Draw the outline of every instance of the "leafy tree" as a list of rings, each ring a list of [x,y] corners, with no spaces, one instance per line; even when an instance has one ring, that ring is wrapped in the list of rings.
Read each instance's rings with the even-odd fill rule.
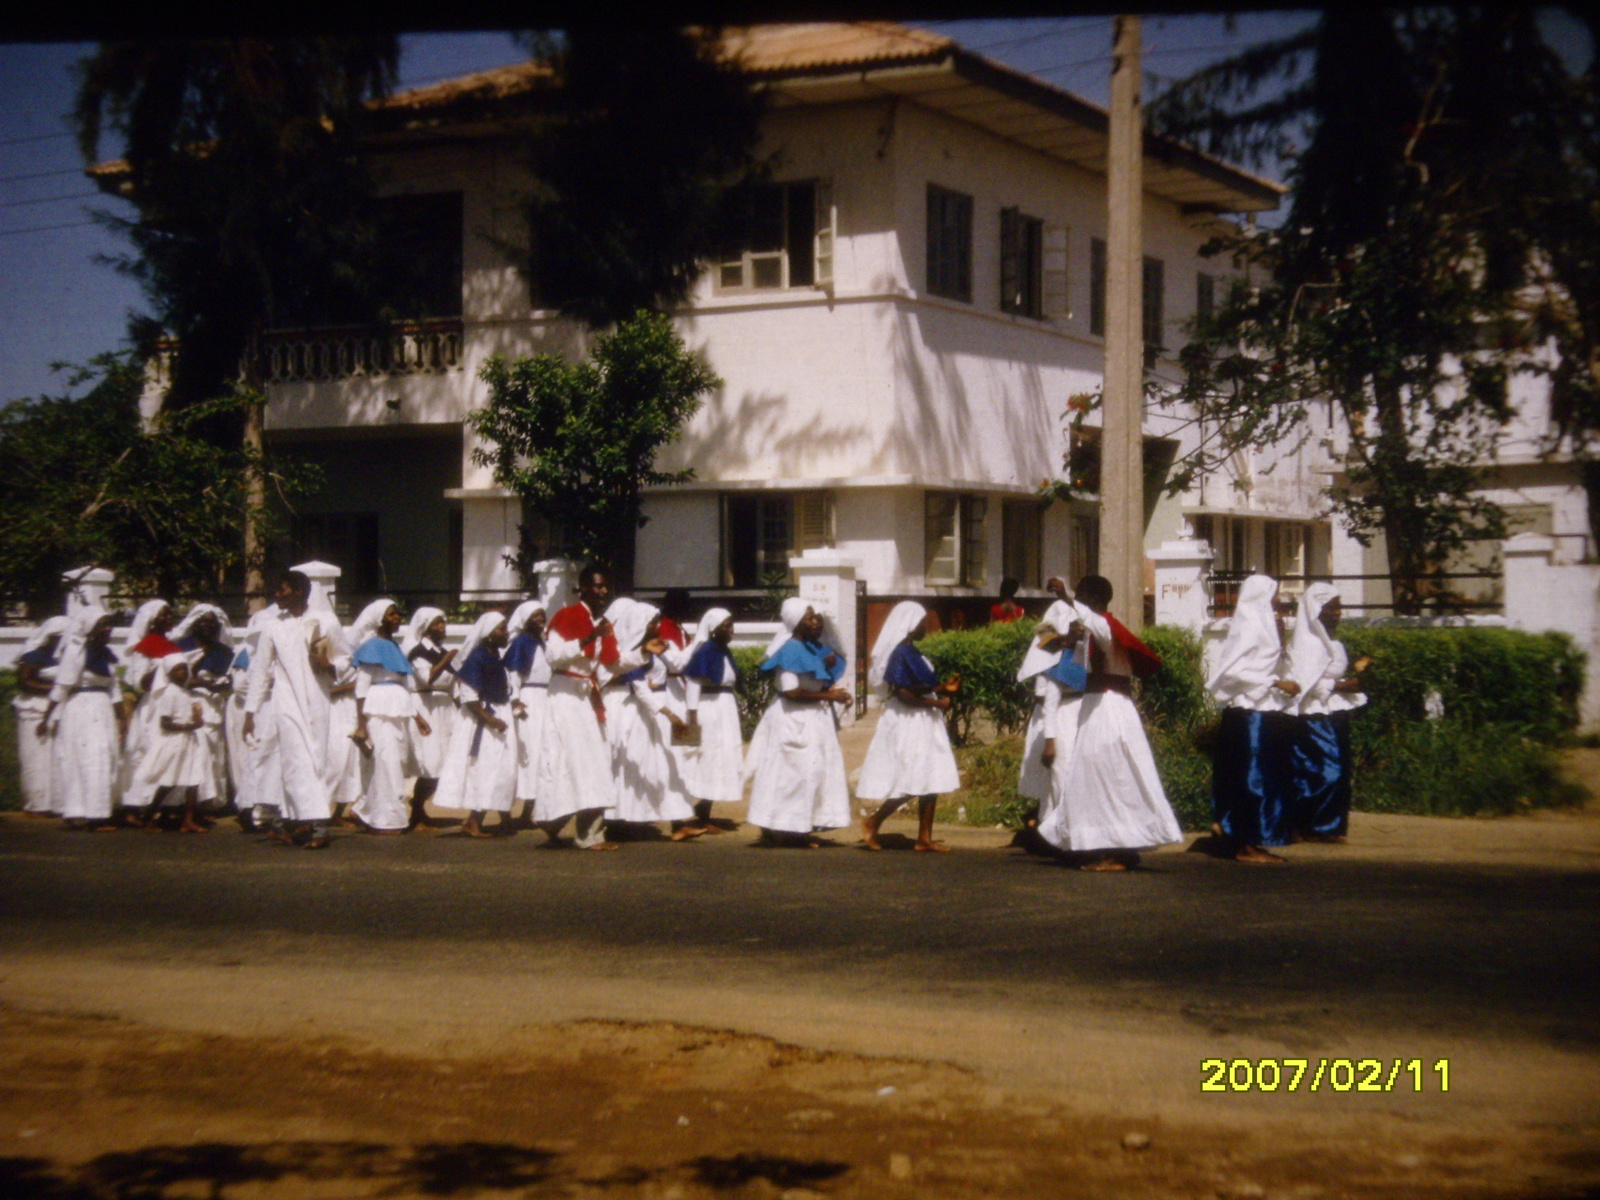
[[[528,506],[565,532],[567,553],[609,560],[624,587],[631,581],[635,534],[645,521],[639,512],[642,488],[688,482],[694,471],[662,472],[653,467],[657,450],[680,436],[683,425],[700,409],[701,396],[722,383],[686,346],[663,314],[641,311],[597,339],[588,362],[572,364],[548,353],[508,363],[497,356],[486,362],[480,374],[489,387],[489,404],[467,416],[470,425],[488,445],[473,451],[476,462],[493,468],[495,482],[516,492]]]
[[[70,373],[67,395],[15,401],[0,409],[0,596],[25,604],[34,619],[61,610],[64,572],[90,564],[115,571],[120,590],[177,597],[214,595],[241,558],[238,530],[247,515],[270,530],[276,512],[252,508],[247,478],[256,474],[267,481],[274,498],[291,499],[307,493],[317,480],[310,470],[267,460],[242,447],[220,448],[195,430],[241,400],[220,401],[162,414],[146,429],[138,407],[145,380],[142,367],[126,355],[103,355]]]
[[[737,187],[762,175],[756,156],[763,97],[725,58],[715,29],[682,30],[657,19],[574,27],[558,38],[533,38],[529,49],[552,69],[555,86],[545,94],[542,118],[522,148],[536,185],[527,206],[530,240],[529,279],[542,302],[597,329],[624,320],[639,309],[682,304],[712,253],[723,248],[735,220]]]
[[[251,38],[104,43],[82,65],[76,115],[81,151],[93,162],[103,131],[119,140],[124,168],[102,176],[139,207],[134,221],[102,213],[98,219],[127,239],[132,250],[111,263],[140,284],[150,309],[129,319],[131,339],[141,354],[172,353],[169,405],[179,410],[234,394],[235,384],[257,394],[257,340],[264,329],[376,314],[378,298],[371,294],[381,240],[360,147],[370,99],[383,95],[394,81],[399,55],[395,35],[354,38]],[[244,440],[250,462],[261,458],[261,404],[217,405],[200,428],[220,443]],[[244,535],[253,591],[259,589],[260,532],[248,523]],[[265,505],[265,480],[256,479],[248,516]]]
[[[1332,509],[1363,544],[1384,540],[1398,612],[1415,612],[1425,600],[1424,576],[1469,539],[1502,534],[1503,514],[1479,495],[1476,467],[1511,413],[1506,388],[1513,371],[1542,369],[1526,314],[1527,287],[1547,260],[1527,193],[1565,139],[1569,116],[1551,109],[1551,96],[1563,69],[1540,35],[1532,11],[1499,9],[1326,9],[1314,31],[1259,47],[1186,80],[1153,106],[1152,119],[1170,134],[1200,138],[1210,150],[1256,159],[1288,150],[1293,137],[1305,137],[1304,149],[1290,158],[1293,205],[1281,228],[1264,232],[1242,229],[1216,243],[1253,286],[1235,287],[1212,316],[1199,320],[1181,357],[1186,379],[1176,396],[1193,406],[1209,438],[1172,480],[1180,488],[1239,449],[1302,437],[1309,404],[1330,403],[1350,433],[1347,483],[1331,490]]]

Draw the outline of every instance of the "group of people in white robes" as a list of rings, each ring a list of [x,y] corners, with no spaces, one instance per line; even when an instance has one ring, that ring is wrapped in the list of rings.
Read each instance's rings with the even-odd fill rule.
[[[1213,765],[1213,805],[1216,830],[1231,856],[1243,862],[1270,864],[1284,861],[1269,849],[1300,841],[1343,841],[1347,832],[1351,785],[1349,713],[1366,702],[1360,677],[1369,660],[1351,663],[1345,646],[1334,638],[1343,610],[1337,590],[1330,583],[1312,583],[1301,596],[1293,638],[1284,645],[1285,612],[1275,580],[1257,573],[1241,584],[1228,633],[1206,687],[1222,709]]]
[[[1110,613],[1112,585],[1100,575],[1080,579],[1075,596],[1059,578],[1049,581],[1057,599],[1043,617],[1018,672],[1019,681],[1034,685],[1035,705],[1025,737],[1018,792],[1040,801],[1034,831],[1053,850],[1071,856],[1084,871],[1124,871],[1138,865],[1140,851],[1181,841],[1182,830],[1167,799],[1132,694],[1132,679],[1161,669],[1160,658]]]

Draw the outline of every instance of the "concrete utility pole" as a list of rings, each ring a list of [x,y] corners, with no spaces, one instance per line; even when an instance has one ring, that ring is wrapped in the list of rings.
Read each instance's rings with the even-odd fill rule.
[[[1106,267],[1106,316],[1101,477],[1100,571],[1114,586],[1113,610],[1131,630],[1143,627],[1144,510],[1142,444],[1143,386],[1142,257],[1142,193],[1141,24],[1138,16],[1118,16],[1115,24],[1108,160],[1108,225]]]

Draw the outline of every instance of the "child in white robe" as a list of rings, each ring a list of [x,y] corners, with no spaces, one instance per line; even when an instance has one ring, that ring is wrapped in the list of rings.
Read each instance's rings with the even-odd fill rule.
[[[913,849],[925,852],[947,852],[949,847],[931,836],[938,793],[959,790],[960,778],[944,717],[950,706],[954,688],[940,683],[932,666],[915,645],[927,634],[927,609],[913,601],[902,601],[889,613],[873,649],[868,671],[869,686],[887,688],[886,701],[857,782],[857,799],[883,802],[862,818],[863,843],[868,850],[882,850],[878,835],[883,820],[913,796],[918,802],[918,835]]]
[[[158,660],[157,677],[146,700],[150,707],[150,741],[132,782],[132,802],[148,806],[163,789],[181,793],[184,813],[179,832],[204,833],[209,828],[198,820],[198,803],[216,799],[215,777],[211,759],[211,741],[203,734],[208,724],[220,720],[210,705],[189,687],[190,670],[201,654],[174,653]],[[153,822],[145,826],[148,831],[158,828]]]
[[[462,648],[456,682],[459,709],[458,726],[453,735],[434,800],[439,807],[468,810],[461,832],[472,838],[492,837],[481,825],[486,812],[500,812],[505,834],[510,834],[508,819],[515,797],[517,760],[515,738],[510,722],[522,705],[513,698],[500,653],[508,643],[506,614],[492,611],[481,616]]]
[[[744,747],[736,692],[737,670],[728,649],[735,623],[728,609],[712,608],[703,615],[687,651],[687,660],[682,674],[688,722],[699,729],[698,744],[685,747],[680,757],[686,786],[693,798],[697,823],[705,832],[722,833],[725,829],[711,820],[713,803],[736,803],[744,797]]]

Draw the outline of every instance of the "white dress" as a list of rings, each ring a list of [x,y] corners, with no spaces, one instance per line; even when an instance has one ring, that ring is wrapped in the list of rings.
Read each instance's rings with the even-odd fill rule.
[[[538,778],[542,745],[548,714],[549,685],[552,673],[543,645],[535,648],[534,659],[527,672],[513,672],[511,683],[526,712],[525,716],[515,718],[517,750],[517,772],[516,799],[534,803],[538,794]]]
[[[241,813],[248,812],[257,802],[255,751],[243,738],[243,729],[245,694],[248,678],[248,669],[235,666],[230,668],[232,687],[225,706],[223,730],[226,744],[226,765],[235,805]],[[265,727],[270,727],[270,721],[258,718],[258,733]]]
[[[311,665],[309,651],[313,642],[320,638],[337,638],[339,631],[318,613],[309,611],[302,616],[283,615],[264,626],[250,670],[245,708],[247,713],[255,713],[258,726],[263,720],[262,705],[270,691],[277,744],[270,756],[264,754],[257,761],[267,767],[258,774],[259,803],[276,804],[273,785],[280,783],[283,818],[292,821],[327,821],[332,813],[326,770],[330,697]],[[348,660],[336,657],[332,662],[337,673]]]
[[[121,682],[123,689],[133,692],[137,698],[128,719],[127,733],[123,743],[116,786],[119,801],[124,805],[137,806],[140,802],[130,794],[135,787],[135,776],[151,741],[152,708],[149,692],[142,687],[145,677],[158,668],[158,660],[129,649],[123,652]]]
[[[456,686],[461,708],[432,803],[441,808],[487,812],[509,812],[514,804],[517,778],[517,751],[510,704],[486,706],[506,727],[498,732],[477,719],[466,706],[481,699],[480,692],[458,678]]]
[[[662,732],[661,723],[671,724],[661,714],[668,704],[666,665],[658,659],[651,662],[643,677],[629,681],[617,679],[606,687],[607,737],[611,749],[616,801],[608,817],[621,822],[640,823],[690,820],[694,815],[692,801],[667,739]]]
[[[23,810],[32,813],[55,813],[52,783],[52,746],[49,738],[39,738],[39,727],[50,702],[47,694],[18,691],[12,702],[15,715],[21,788],[24,800]],[[36,677],[40,682],[53,684],[56,672],[52,666],[40,668]]]
[[[1051,792],[1051,771],[1043,765],[1041,756],[1045,738],[1044,707],[1048,697],[1048,688],[1052,685],[1042,675],[1034,677],[1034,705],[1025,731],[1023,755],[1016,791],[1024,797],[1045,803]]]
[[[545,651],[552,671],[536,789],[535,819],[539,822],[557,821],[580,812],[610,809],[614,804],[614,780],[606,734],[592,704],[595,663],[578,641],[568,640],[555,630],[563,614],[557,613],[546,632]]]
[[[1040,675],[1039,680],[1044,685],[1045,697],[1042,707],[1041,735],[1036,752],[1042,765],[1042,754],[1045,736],[1043,731],[1048,729],[1055,742],[1055,758],[1049,770],[1050,787],[1047,796],[1041,801],[1037,819],[1040,827],[1051,820],[1051,815],[1060,804],[1065,791],[1076,744],[1083,692],[1070,692],[1055,681]]]
[[[943,712],[937,708],[905,704],[891,687],[856,784],[857,799],[878,801],[958,791],[960,779]]]
[[[423,639],[411,655],[420,710],[430,727],[430,732],[424,735],[412,721],[409,728],[413,754],[421,779],[439,779],[458,717],[452,686],[455,676],[449,668],[441,672],[437,681],[430,685],[428,678],[442,648],[428,639]]]
[[[186,688],[169,684],[160,693],[146,698],[151,714],[150,741],[137,769],[128,794],[130,804],[141,806],[149,804],[162,789],[197,788],[197,797],[201,802],[217,799],[210,741],[205,735],[205,725],[217,721],[216,714],[204,698]],[[167,730],[162,727],[163,717],[185,726],[194,720],[197,705],[203,725],[199,730]],[[182,802],[181,791],[177,799]]]
[[[326,755],[327,780],[332,804],[355,805],[362,799],[371,772],[371,760],[364,755],[351,737],[358,724],[358,710],[355,689],[360,669],[352,662],[344,666],[329,684],[329,710]]]
[[[735,687],[738,675],[731,660],[724,660],[722,678],[715,686],[695,677],[686,677],[686,701],[688,709],[694,712],[701,732],[699,747],[686,747],[682,760],[686,788],[695,799],[717,802],[737,802],[744,797],[744,748]]]
[[[1048,818],[1040,820],[1039,833],[1047,841],[1061,850],[1142,849],[1179,842],[1183,834],[1164,792],[1139,715],[1131,698],[1116,691],[1089,692],[1077,705],[1078,719],[1068,767],[1057,784]],[[1131,670],[1126,652],[1115,641],[1103,616],[1085,611],[1080,617],[1103,657],[1103,672],[1130,678]]]
[[[752,789],[747,821],[763,829],[802,834],[850,825],[852,817],[848,781],[838,736],[837,721],[832,702],[799,702],[781,694],[798,688],[808,691],[827,691],[832,685],[807,676],[779,670],[777,684],[779,694],[766,711],[753,737],[747,759],[752,775]]]
[[[58,669],[58,678],[51,697],[58,704],[52,741],[52,808],[68,820],[104,820],[111,817],[114,791],[120,766],[120,737],[113,706],[113,676],[90,672],[81,661],[80,656],[69,652]]]
[[[351,811],[371,828],[387,830],[404,829],[410,825],[410,808],[406,778],[417,775],[409,728],[414,728],[418,706],[415,691],[415,674],[401,674],[374,663],[360,663],[358,667],[354,696],[363,707],[372,753],[370,758],[356,751],[363,760],[364,790]]]

